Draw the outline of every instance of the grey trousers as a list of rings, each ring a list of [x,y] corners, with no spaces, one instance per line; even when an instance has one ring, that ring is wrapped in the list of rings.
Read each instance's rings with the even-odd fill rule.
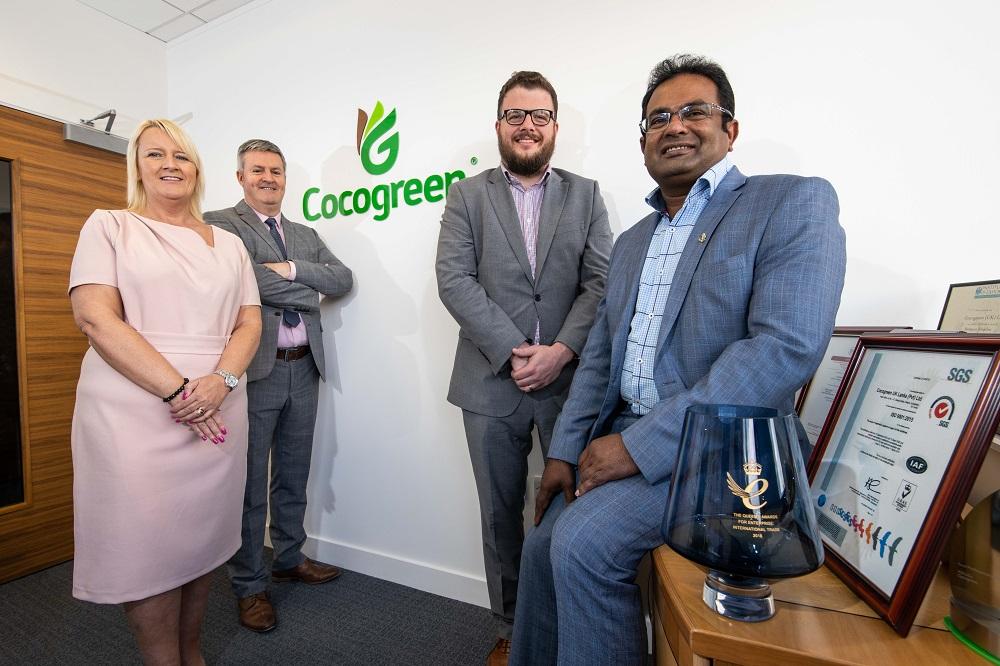
[[[270,575],[264,560],[264,533],[270,497],[270,535],[274,553],[272,568],[278,570],[294,568],[304,560],[301,549],[306,537],[303,525],[306,503],[306,486],[308,481],[317,408],[319,373],[310,354],[295,361],[277,360],[269,376],[248,384],[249,441],[247,462],[248,470],[244,502],[241,549],[229,560],[228,571],[234,593],[239,599],[266,590]],[[271,473],[268,480],[269,458]]]
[[[522,546],[524,539],[523,514],[528,466],[527,459],[532,447],[531,431],[537,426],[543,455],[547,453],[555,423],[563,402],[562,397],[540,397],[536,394],[525,394],[514,414],[503,418],[490,417],[463,410],[463,417],[480,507],[486,579],[491,608],[497,623],[499,637],[510,639],[514,620]]]

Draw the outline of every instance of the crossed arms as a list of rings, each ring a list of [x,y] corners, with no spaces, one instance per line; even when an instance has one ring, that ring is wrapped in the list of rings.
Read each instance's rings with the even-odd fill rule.
[[[253,266],[262,304],[277,308],[305,311],[317,311],[319,306],[319,294],[329,297],[336,297],[348,293],[353,285],[352,271],[334,256],[313,229],[304,226],[306,233],[313,235],[307,246],[317,248],[311,261],[294,257],[296,276],[293,282],[281,274],[287,270],[287,262],[258,262],[251,252]],[[230,220],[220,214],[206,213],[205,221],[245,239],[239,228]]]

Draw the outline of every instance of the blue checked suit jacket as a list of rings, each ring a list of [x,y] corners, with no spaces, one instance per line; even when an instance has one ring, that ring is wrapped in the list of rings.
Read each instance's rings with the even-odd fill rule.
[[[673,474],[686,407],[695,403],[721,403],[768,406],[791,412],[794,393],[815,370],[830,339],[843,285],[846,261],[844,233],[838,222],[839,204],[833,187],[824,179],[779,175],[747,177],[734,168],[723,180],[697,222],[683,251],[664,310],[658,341],[654,377],[660,399],[652,411],[621,432],[625,445],[646,480],[656,484]],[[619,405],[622,365],[644,257],[660,215],[653,213],[622,234],[612,250],[606,290],[554,434],[549,456],[576,464],[583,449],[594,438],[608,433]]]

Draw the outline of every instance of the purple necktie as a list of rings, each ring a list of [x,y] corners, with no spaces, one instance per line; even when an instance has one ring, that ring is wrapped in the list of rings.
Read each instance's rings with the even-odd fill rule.
[[[265,224],[269,227],[270,233],[273,239],[276,243],[284,260],[288,259],[285,245],[277,228],[277,223],[274,217],[270,217],[265,220]],[[286,309],[282,311],[282,317],[285,324],[290,327],[297,327],[301,320],[300,315],[294,311]]]

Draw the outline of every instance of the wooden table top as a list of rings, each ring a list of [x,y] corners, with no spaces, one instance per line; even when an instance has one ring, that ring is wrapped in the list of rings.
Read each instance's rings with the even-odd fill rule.
[[[980,666],[987,662],[953,637],[942,623],[949,611],[950,586],[944,568],[939,571],[907,638],[902,638],[825,567],[809,575],[774,583],[772,587],[776,603],[776,614],[772,619],[755,624],[728,620],[708,608],[701,599],[705,572],[664,545],[653,552],[653,561],[658,581],[658,600],[668,604],[693,651],[703,657],[752,666],[772,666],[776,664],[861,664],[918,666],[924,664],[959,666],[966,664]]]

